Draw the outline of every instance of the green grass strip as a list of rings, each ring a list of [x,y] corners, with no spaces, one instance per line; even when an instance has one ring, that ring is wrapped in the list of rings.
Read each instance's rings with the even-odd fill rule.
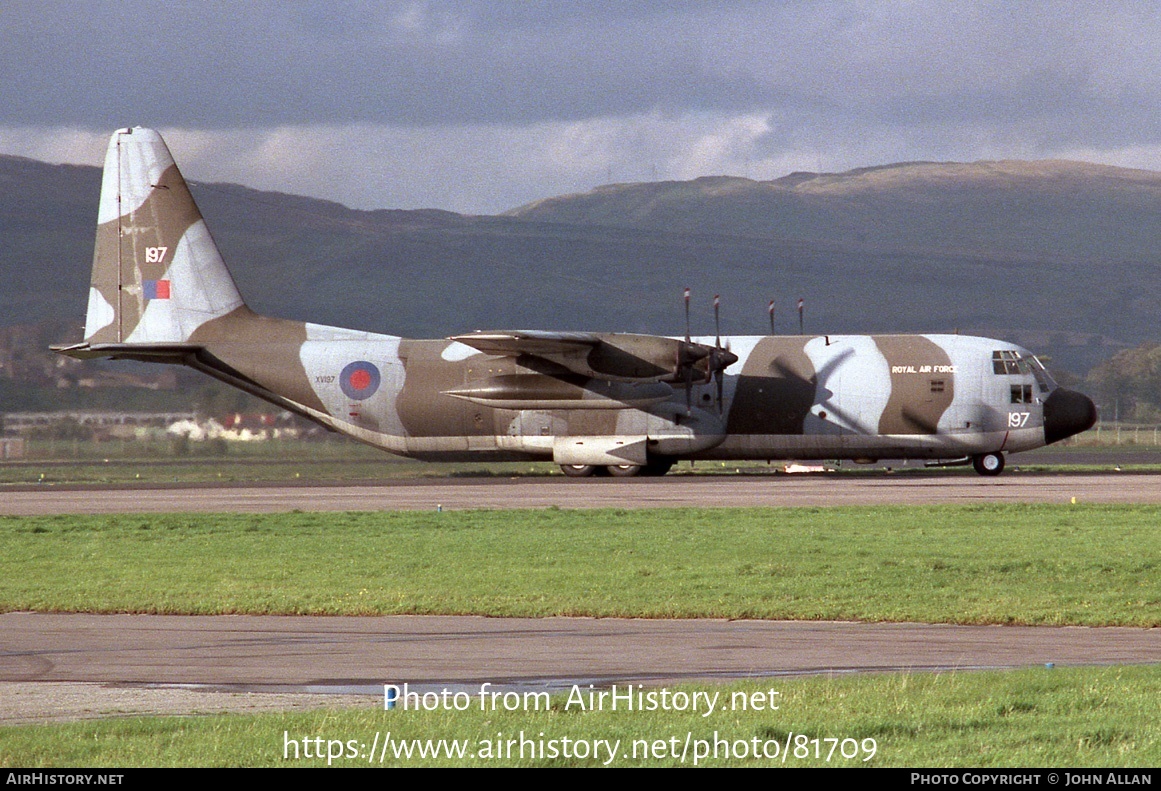
[[[566,510],[510,511],[0,517],[0,610],[212,614],[478,614],[496,616],[554,616],[697,617],[982,623],[1160,626],[1161,616],[1161,508],[1153,506],[985,505],[969,506],[750,509]]]
[[[768,680],[724,685],[682,686],[671,689],[717,695],[721,707],[709,716],[685,711],[582,711],[557,695],[547,710],[521,704],[516,711],[480,711],[474,700],[468,711],[384,711],[378,704],[361,710],[278,714],[140,718],[0,728],[0,766],[42,767],[229,766],[326,766],[329,750],[332,766],[611,766],[686,765],[709,765],[884,767],[1153,767],[1161,765],[1161,668],[1123,667]],[[736,710],[740,698],[776,690],[777,711]],[[420,758],[417,751],[436,745],[444,739],[439,757]],[[453,739],[463,748],[463,755],[449,758],[444,751]],[[379,758],[388,733],[392,739],[381,764]],[[528,742],[523,757],[519,754],[521,733]],[[616,756],[610,760],[609,742],[617,743]]]

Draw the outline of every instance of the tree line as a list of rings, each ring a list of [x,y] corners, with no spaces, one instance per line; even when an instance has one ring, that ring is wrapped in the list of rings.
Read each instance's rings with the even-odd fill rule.
[[[1161,343],[1149,342],[1133,348],[1120,351],[1111,358],[1091,369],[1084,381],[1087,389],[1097,401],[1102,420],[1144,423],[1161,423]]]

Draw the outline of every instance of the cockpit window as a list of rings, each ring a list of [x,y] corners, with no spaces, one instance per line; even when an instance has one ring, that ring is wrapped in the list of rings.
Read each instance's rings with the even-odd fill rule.
[[[1034,403],[1032,390],[1034,388],[1029,384],[1015,384],[1010,387],[1011,395],[1011,404],[1030,404]]]
[[[993,352],[992,356],[994,373],[998,375],[1011,374],[1030,373],[1027,362],[1021,359],[1019,353],[1012,350],[998,350]]]
[[[995,350],[992,356],[994,374],[999,375],[1032,375],[1035,379],[1041,393],[1049,393],[1057,387],[1056,383],[1048,373],[1042,363],[1034,356],[1023,357],[1020,352],[1013,350]]]

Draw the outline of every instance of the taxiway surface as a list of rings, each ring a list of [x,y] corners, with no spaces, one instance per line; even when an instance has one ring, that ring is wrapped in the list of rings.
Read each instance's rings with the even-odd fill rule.
[[[453,616],[310,617],[306,616],[188,616],[9,613],[0,616],[0,681],[67,681],[225,685],[270,688],[369,685],[407,681],[414,684],[561,683],[569,679],[602,682],[616,680],[665,681],[879,670],[1011,667],[1051,663],[1063,665],[1155,662],[1161,660],[1161,629],[1061,627],[972,626],[820,622],[563,618],[524,619]]]
[[[973,626],[799,622],[561,618],[533,619],[411,616],[359,617],[158,616],[11,613],[0,615],[0,690],[8,690],[0,710],[0,723],[43,720],[46,707],[72,695],[79,702],[52,716],[74,718],[100,708],[102,699],[118,701],[152,692],[154,709],[162,709],[168,690],[200,692],[194,710],[209,710],[214,694],[364,693],[364,704],[377,702],[384,683],[408,683],[420,691],[453,688],[477,692],[487,682],[496,688],[563,689],[572,684],[707,682],[727,679],[870,671],[922,671],[1056,665],[1132,664],[1161,661],[1161,629]]]
[[[0,491],[0,515],[28,515],[80,513],[235,512],[418,510],[488,508],[606,508],[870,505],[882,504],[1071,503],[1161,503],[1161,476],[1131,473],[1038,475],[1013,473],[990,479],[971,475],[754,475],[674,476],[652,479],[479,478],[381,481],[369,484],[178,485],[168,486],[102,487],[24,486]]]

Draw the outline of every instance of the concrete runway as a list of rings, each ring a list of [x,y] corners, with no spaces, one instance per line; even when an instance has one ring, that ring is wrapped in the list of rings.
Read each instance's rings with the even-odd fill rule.
[[[147,486],[116,488],[48,486],[13,487],[0,491],[0,515],[23,515],[78,513],[222,512],[345,511],[499,508],[612,508],[758,506],[801,506],[1013,502],[1036,503],[1098,503],[1161,503],[1161,476],[1129,473],[1048,475],[1009,473],[994,479],[970,475],[844,475],[838,474],[710,476],[672,476],[654,479],[479,478],[384,481],[366,485],[316,484]]]

